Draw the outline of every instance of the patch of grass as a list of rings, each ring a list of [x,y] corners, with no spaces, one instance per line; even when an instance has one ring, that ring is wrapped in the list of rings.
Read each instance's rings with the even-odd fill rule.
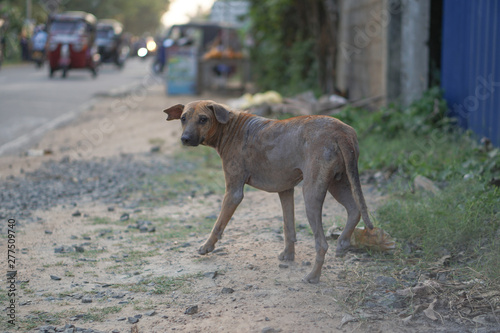
[[[163,204],[167,201],[174,200],[188,196],[195,196],[200,197],[211,194],[223,194],[225,190],[225,182],[220,159],[216,152],[211,148],[202,146],[194,148],[184,148],[174,155],[174,159],[176,162],[172,168],[172,172],[147,179],[142,191],[144,194],[139,203],[145,206],[152,206]]]
[[[199,273],[197,274],[188,274],[176,277],[162,276],[144,280],[138,283],[134,284],[120,285],[121,288],[134,292],[146,292],[150,291],[154,294],[162,295],[170,292],[178,290],[182,288],[186,288],[190,281],[203,277],[203,274]]]
[[[66,317],[67,312],[62,312],[50,313],[43,311],[32,311],[23,318],[18,318],[18,323],[19,327],[23,329],[30,330],[43,325],[59,325],[62,318]]]
[[[432,88],[423,95],[422,99],[405,108],[394,105],[374,111],[370,111],[359,109],[347,108],[335,116],[355,128],[358,135],[360,150],[359,166],[361,171],[376,170],[386,170],[397,173],[404,178],[411,180],[417,175],[422,175],[437,181],[448,181],[466,175],[488,180],[493,177],[500,178],[500,149],[494,149],[490,151],[484,150],[470,133],[464,133],[457,128],[453,119],[447,117],[446,103],[442,98],[440,88]]]
[[[75,275],[73,272],[69,271],[65,271],[64,276],[67,277],[74,277]]]
[[[106,217],[93,217],[91,220],[92,224],[95,225],[105,224],[105,225],[114,223],[110,218]]]
[[[134,303],[134,307],[133,305],[134,310],[139,311],[149,310],[157,308],[156,307],[156,306],[152,300],[147,300],[143,301]]]
[[[18,320],[18,323],[21,329],[30,330],[43,325],[53,325],[57,326],[62,324],[63,320],[70,317],[77,316],[84,322],[101,322],[105,320],[108,315],[120,312],[122,308],[121,306],[109,306],[111,307],[96,308],[98,307],[90,308],[87,312],[83,313],[77,310],[70,310],[50,313],[42,311],[32,311],[23,318]]]
[[[206,217],[197,218],[191,219],[187,222],[170,222],[166,224],[157,230],[155,237],[157,241],[161,241],[173,239],[182,240],[187,238],[189,234],[196,233],[200,234],[204,234],[210,231],[214,225],[215,219]]]
[[[390,184],[383,189],[389,193],[390,198],[375,214],[377,223],[406,247],[399,252],[399,259],[416,258],[425,266],[445,254],[463,257],[455,264],[477,269],[491,279],[497,279],[500,274],[500,254],[498,241],[500,230],[500,190],[488,184],[492,178],[500,178],[500,149],[486,149],[469,133],[465,133],[454,126],[454,120],[447,117],[447,109],[439,88],[432,88],[422,98],[408,107],[391,106],[374,111],[347,108],[337,116],[357,130],[360,147],[359,167],[362,172],[382,171],[390,177]],[[417,175],[426,176],[443,190],[435,195],[413,191],[413,180]]]
[[[111,307],[97,308],[92,308],[87,311],[87,313],[84,313],[82,317],[83,321],[88,322],[101,322],[105,320],[108,315],[117,313],[121,311],[123,307],[119,306],[109,306]]]
[[[179,277],[158,277],[153,279],[152,282],[155,283],[154,288],[152,292],[155,294],[165,294],[170,292],[176,290],[183,288],[192,280],[201,278],[204,275],[200,274],[190,274]]]
[[[451,182],[439,195],[431,195],[427,193],[405,193],[401,196],[396,196],[377,210],[377,218],[381,224],[385,228],[395,237],[422,249],[425,259],[432,260],[447,253],[455,255],[461,252],[467,256],[472,257],[480,256],[481,260],[480,269],[484,269],[484,260],[489,262],[487,269],[489,278],[497,278],[500,274],[498,234],[500,229],[500,192],[497,188],[489,187],[476,180],[459,180]]]
[[[59,254],[62,256],[74,258],[83,258],[81,257],[88,258],[95,258],[99,257],[102,253],[106,253],[109,251],[106,249],[103,248],[99,249],[92,249],[86,250],[83,252],[71,252]]]
[[[373,173],[381,171],[390,178],[389,186],[381,188],[388,192],[390,198],[374,215],[379,224],[407,248],[399,253],[401,261],[412,257],[426,266],[438,257],[448,253],[454,257],[460,253],[463,258],[455,263],[477,269],[491,279],[497,279],[500,274],[500,254],[498,241],[500,230],[500,189],[489,184],[490,180],[500,178],[500,150],[482,147],[471,133],[465,133],[455,126],[455,121],[447,116],[447,107],[439,88],[432,88],[419,100],[407,107],[393,105],[372,111],[347,108],[336,117],[357,129],[360,149],[359,167],[361,172]],[[439,194],[432,195],[413,190],[413,181],[417,174],[429,178],[443,190]]]

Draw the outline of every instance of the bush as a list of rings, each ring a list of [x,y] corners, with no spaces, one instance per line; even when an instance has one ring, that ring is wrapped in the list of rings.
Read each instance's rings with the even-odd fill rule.
[[[500,276],[500,189],[490,184],[491,178],[500,178],[500,149],[487,149],[481,146],[473,136],[458,129],[454,124],[454,120],[447,117],[446,104],[442,98],[440,88],[433,88],[424,94],[423,98],[406,108],[391,106],[373,112],[349,108],[337,116],[356,129],[360,143],[360,171],[373,173],[376,169],[392,174],[392,184],[385,188],[390,194],[390,199],[376,211],[376,219],[381,226],[398,239],[400,244],[410,244],[410,255],[418,255],[429,261],[446,253],[456,257],[459,253],[463,261],[495,280]],[[437,194],[414,192],[412,180],[418,175],[423,175],[436,182],[443,190]]]
[[[408,181],[412,180],[416,175],[422,175],[437,181],[443,182],[461,177],[478,178],[485,182],[500,176],[500,152],[498,148],[488,151],[481,147],[471,133],[465,133],[455,126],[455,120],[446,116],[447,109],[439,88],[432,88],[424,94],[423,98],[415,102],[407,108],[392,106],[375,111],[371,111],[349,108],[342,111],[337,117],[356,129],[360,143],[360,170],[389,170],[397,173]]]

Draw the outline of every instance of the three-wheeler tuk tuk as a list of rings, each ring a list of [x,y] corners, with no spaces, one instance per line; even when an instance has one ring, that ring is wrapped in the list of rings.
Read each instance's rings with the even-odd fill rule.
[[[89,69],[95,78],[97,74],[97,68],[99,64],[99,54],[95,45],[96,33],[96,25],[97,21],[95,16],[89,13],[78,11],[73,11],[53,15],[49,20],[49,35],[48,58],[50,66],[50,77],[53,77],[55,71],[62,70],[62,78],[66,77],[68,70],[73,69]]]
[[[126,46],[123,39],[123,26],[119,21],[112,19],[103,19],[98,21],[97,26],[97,36],[96,43],[97,45],[101,63],[114,63],[118,68],[122,68],[128,53]]]

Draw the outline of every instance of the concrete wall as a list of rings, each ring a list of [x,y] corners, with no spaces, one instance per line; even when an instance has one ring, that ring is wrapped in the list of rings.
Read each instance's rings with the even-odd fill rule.
[[[386,94],[387,40],[386,35],[388,20],[387,12],[384,8],[385,0],[340,0],[339,13],[339,41],[337,57],[337,87],[344,91],[348,91],[350,100],[354,100]],[[381,99],[380,104],[385,103]]]
[[[337,85],[341,90],[348,91],[351,101],[369,97],[384,96],[377,104],[382,105],[392,101],[400,102],[406,105],[419,98],[428,85],[428,61],[429,53],[427,44],[429,33],[430,7],[430,0],[340,0],[339,12],[339,41],[337,59]]]
[[[422,94],[428,87],[429,53],[428,42],[429,36],[430,14],[430,0],[407,0],[403,2],[403,7],[401,19],[403,23],[401,33],[401,102],[406,106],[416,99],[420,98]]]

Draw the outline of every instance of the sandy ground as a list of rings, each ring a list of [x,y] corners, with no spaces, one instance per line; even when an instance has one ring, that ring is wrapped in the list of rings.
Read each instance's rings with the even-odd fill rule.
[[[298,235],[295,262],[281,263],[277,257],[283,246],[281,209],[277,195],[256,191],[249,191],[230,223],[215,253],[200,257],[196,251],[209,234],[196,228],[195,223],[211,223],[219,211],[221,195],[209,193],[203,197],[188,197],[159,206],[109,209],[109,205],[96,201],[79,202],[76,206],[55,206],[47,210],[37,211],[38,222],[24,223],[16,228],[18,284],[17,309],[18,331],[33,331],[42,326],[66,327],[72,332],[72,325],[92,331],[117,332],[396,332],[433,331],[432,326],[403,324],[399,308],[363,318],[344,306],[352,292],[348,265],[363,265],[364,254],[349,254],[343,259],[334,258],[335,241],[331,239],[320,283],[315,285],[303,283],[301,279],[311,268],[310,264],[314,259],[314,241],[308,229],[300,189],[295,192]],[[0,158],[0,174],[2,179],[12,176],[19,177],[50,159],[58,161],[65,156],[75,159],[113,158],[125,154],[147,156],[155,142],[162,142],[160,154],[171,155],[179,149],[180,123],[166,121],[162,110],[170,105],[189,102],[193,97],[166,97],[162,86],[154,86],[138,97],[131,95],[116,98],[104,98],[93,108],[68,125],[46,134],[32,149],[39,150],[48,149],[53,153],[43,156],[8,156]],[[343,222],[346,216],[343,208],[330,197],[325,202],[324,216],[325,230],[334,222]],[[141,218],[153,221],[156,231],[143,233],[129,226]],[[372,188],[365,186],[364,190],[369,208],[373,210],[383,198]],[[178,238],[164,237],[169,230],[192,229]],[[85,252],[55,253],[55,249],[62,246],[76,249],[79,245]],[[130,221],[119,221],[124,212],[130,213]],[[224,100],[211,96],[201,96],[209,99]],[[72,216],[77,209],[82,216]],[[141,316],[135,324],[133,316]],[[4,237],[1,248],[6,248]],[[2,275],[2,288],[6,283]],[[7,331],[17,331],[10,326]]]

